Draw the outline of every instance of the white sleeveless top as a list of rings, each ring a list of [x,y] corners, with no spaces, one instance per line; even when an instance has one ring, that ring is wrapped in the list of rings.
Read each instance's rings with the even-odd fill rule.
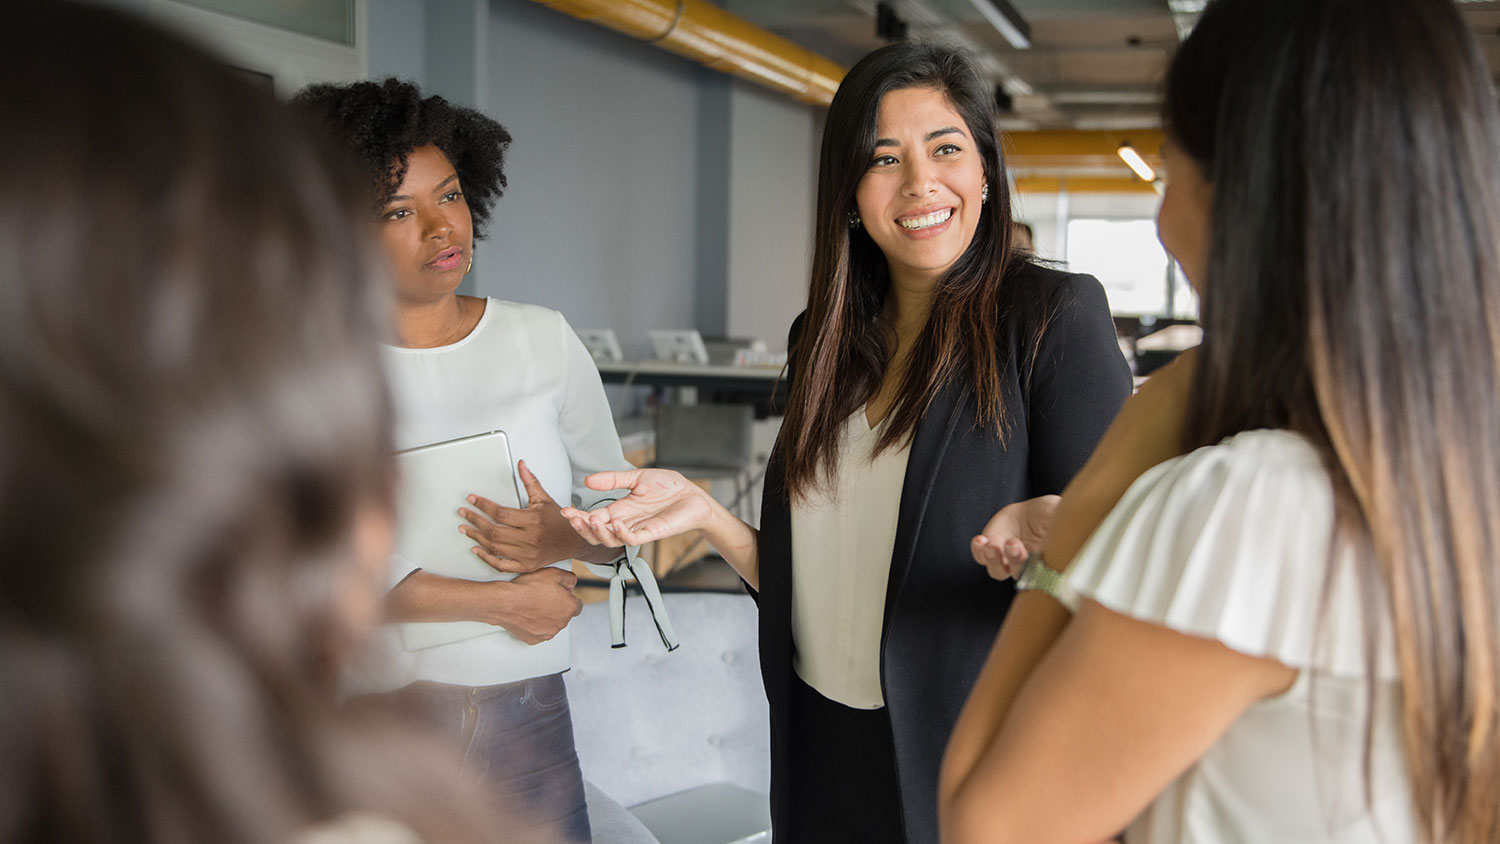
[[[880,641],[883,630],[885,598],[909,447],[907,443],[872,457],[873,449],[889,418],[871,429],[863,407],[846,420],[839,448],[837,480],[830,487],[791,507],[793,668],[801,679],[827,698],[853,708],[876,709],[884,706],[880,669]]]
[[[1335,496],[1319,455],[1305,439],[1285,430],[1248,431],[1159,465],[1136,481],[1075,559],[1066,576],[1078,593],[1122,614],[1196,636],[1214,639],[1242,653],[1274,659],[1300,671],[1291,690],[1252,705],[1191,768],[1178,777],[1127,829],[1126,844],[1270,842],[1383,842],[1393,844],[1418,840],[1401,742],[1399,682],[1388,623],[1381,622],[1371,754],[1371,803],[1366,804],[1363,759],[1368,687],[1360,597],[1352,569],[1360,562],[1342,553],[1323,604],[1333,538]]]

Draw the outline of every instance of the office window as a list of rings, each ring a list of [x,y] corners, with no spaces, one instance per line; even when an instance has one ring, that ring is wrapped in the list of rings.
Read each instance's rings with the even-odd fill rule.
[[[1103,284],[1113,313],[1119,315],[1173,316],[1179,318],[1197,318],[1197,301],[1179,268],[1171,267],[1172,287],[1170,307],[1168,291],[1170,259],[1157,238],[1154,219],[1095,219],[1081,218],[1068,221],[1066,262],[1070,271],[1093,274]]]

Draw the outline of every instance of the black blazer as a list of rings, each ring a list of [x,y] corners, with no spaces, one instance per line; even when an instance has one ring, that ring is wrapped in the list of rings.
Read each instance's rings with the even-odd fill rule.
[[[1009,345],[1011,363],[1005,377],[1008,407],[1023,408],[1006,446],[990,431],[976,429],[976,406],[967,384],[949,383],[914,430],[902,492],[887,591],[881,647],[881,683],[892,727],[908,844],[937,844],[937,781],[943,753],[962,706],[990,650],[1015,591],[1012,582],[995,582],[971,557],[969,543],[995,512],[1010,503],[1060,491],[1083,465],[1132,388],[1131,373],[1120,352],[1103,288],[1095,278],[1028,265],[1007,283],[1052,287],[1049,320],[1029,378],[1022,375],[1035,321],[1016,319],[997,326],[996,340]],[[793,675],[791,521],[780,457],[774,456],[766,472],[759,544],[760,661],[770,709],[773,829],[786,828],[789,802],[788,720]],[[809,787],[838,788],[837,783],[824,783]],[[800,328],[801,317],[792,328],[793,341]]]

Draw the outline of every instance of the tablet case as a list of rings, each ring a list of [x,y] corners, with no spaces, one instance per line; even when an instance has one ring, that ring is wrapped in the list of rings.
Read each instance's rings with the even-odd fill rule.
[[[517,575],[496,570],[471,552],[476,543],[457,529],[469,523],[457,514],[460,507],[468,507],[467,496],[475,493],[507,507],[522,507],[517,476],[506,433],[498,430],[401,451],[395,454],[399,475],[395,553],[427,571],[442,576],[477,581],[510,580]],[[407,622],[398,625],[403,647],[411,652],[486,635],[507,634],[502,628],[477,621]]]

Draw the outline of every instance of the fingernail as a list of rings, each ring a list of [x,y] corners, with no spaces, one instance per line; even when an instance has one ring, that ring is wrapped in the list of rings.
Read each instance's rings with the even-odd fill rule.
[[[988,545],[989,543],[987,536],[979,535],[975,540],[975,544],[982,546]]]

